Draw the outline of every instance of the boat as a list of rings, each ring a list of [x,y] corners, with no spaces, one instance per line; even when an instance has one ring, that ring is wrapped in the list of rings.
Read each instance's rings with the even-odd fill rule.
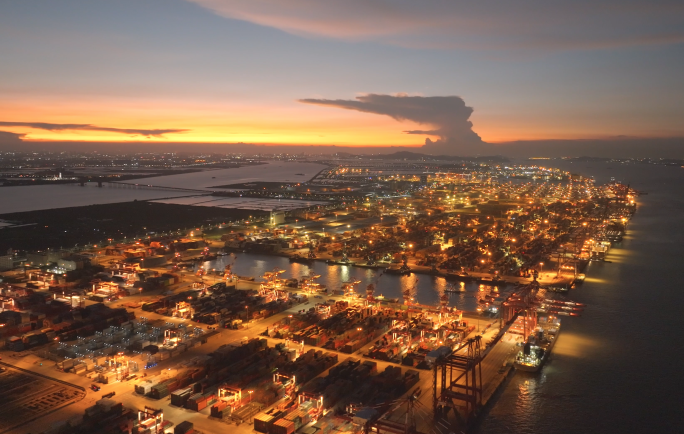
[[[583,303],[580,303],[571,301],[567,301],[551,299],[544,299],[545,302],[554,304],[558,304],[576,307],[582,307],[587,306]]]
[[[465,272],[459,273],[448,272],[445,277],[449,280],[454,280],[466,282],[471,282],[477,279]]]
[[[566,293],[568,292],[570,288],[567,286],[547,286],[543,288],[546,289],[548,291],[559,293]]]
[[[502,279],[498,276],[494,276],[496,277],[483,277],[475,279],[477,283],[486,284],[497,286],[505,286],[507,282]]]
[[[405,264],[399,267],[393,267],[391,266],[386,269],[386,273],[392,274],[405,275],[410,275],[412,272],[410,268],[406,265]]]
[[[350,261],[348,257],[346,248],[346,244],[345,242],[344,247],[342,253],[342,259],[340,260],[329,259],[325,261],[329,265],[343,265],[350,266],[354,265],[354,262]]]
[[[314,260],[314,258],[305,257],[298,254],[295,254],[289,258],[289,261],[292,262],[307,264],[308,265],[313,264]]]
[[[329,259],[331,260],[326,260],[326,263],[329,265],[342,265],[351,266],[355,264],[352,261],[343,259],[341,260],[335,260]]]
[[[358,263],[353,263],[353,266],[361,268],[376,269],[383,269],[388,268],[386,264],[373,263],[369,262],[364,264],[360,263],[356,262]]]
[[[560,332],[560,320],[555,316],[541,317],[533,332],[529,335],[524,344],[522,349],[516,357],[514,365],[517,370],[529,372],[538,372],[549,357],[551,352]]]

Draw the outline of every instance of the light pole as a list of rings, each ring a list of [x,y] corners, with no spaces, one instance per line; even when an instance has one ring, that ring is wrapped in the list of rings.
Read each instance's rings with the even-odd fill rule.
[[[542,262],[539,263],[540,267],[540,279],[544,277],[542,275],[543,271],[543,267],[544,263]]]

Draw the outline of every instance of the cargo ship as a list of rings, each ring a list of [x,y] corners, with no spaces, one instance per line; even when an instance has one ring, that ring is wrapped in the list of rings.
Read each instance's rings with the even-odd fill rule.
[[[560,332],[560,319],[554,316],[550,316],[545,318],[540,318],[537,326],[524,343],[523,348],[518,354],[515,360],[514,366],[518,370],[530,372],[538,372],[548,358]]]
[[[392,274],[405,275],[410,275],[413,271],[405,264],[404,263],[401,267],[391,266],[386,269],[386,273]]]

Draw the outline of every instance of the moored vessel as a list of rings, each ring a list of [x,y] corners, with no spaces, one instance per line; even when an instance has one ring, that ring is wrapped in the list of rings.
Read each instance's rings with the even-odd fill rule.
[[[522,349],[516,357],[514,365],[517,370],[532,372],[538,372],[549,357],[552,349],[558,337],[560,330],[560,320],[555,316],[547,316],[540,319],[533,331],[527,338]]]

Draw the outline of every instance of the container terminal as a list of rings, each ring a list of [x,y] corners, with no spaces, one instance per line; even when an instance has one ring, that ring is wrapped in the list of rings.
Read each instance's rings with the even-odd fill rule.
[[[0,292],[2,341],[0,384],[5,392],[0,433],[168,433],[257,432],[275,434],[310,433],[443,433],[469,430],[514,369],[537,371],[552,352],[554,339],[562,339],[559,323],[581,315],[586,307],[567,298],[583,280],[584,267],[591,260],[604,260],[612,243],[619,242],[635,209],[637,192],[618,182],[596,187],[591,180],[506,184],[491,178],[434,174],[416,182],[422,186],[405,195],[375,197],[357,196],[348,202],[284,217],[274,214],[262,218],[201,227],[184,232],[88,246],[76,252],[35,252],[20,267],[4,272]],[[237,276],[234,261],[248,261],[252,251],[290,257],[295,265],[315,261],[377,269],[377,281],[364,286],[352,278],[333,288],[321,283],[321,273],[288,278],[286,269],[274,268],[258,276]],[[437,288],[437,303],[422,304],[415,285],[404,285],[398,298],[386,298],[378,292],[383,275],[396,273],[444,277],[450,284]],[[472,310],[453,304],[451,296],[462,291],[463,282],[482,283]],[[335,169],[320,176],[349,180],[349,170],[366,175],[366,169]],[[219,256],[225,258],[223,270],[205,266]],[[396,186],[405,181],[381,179]]]

